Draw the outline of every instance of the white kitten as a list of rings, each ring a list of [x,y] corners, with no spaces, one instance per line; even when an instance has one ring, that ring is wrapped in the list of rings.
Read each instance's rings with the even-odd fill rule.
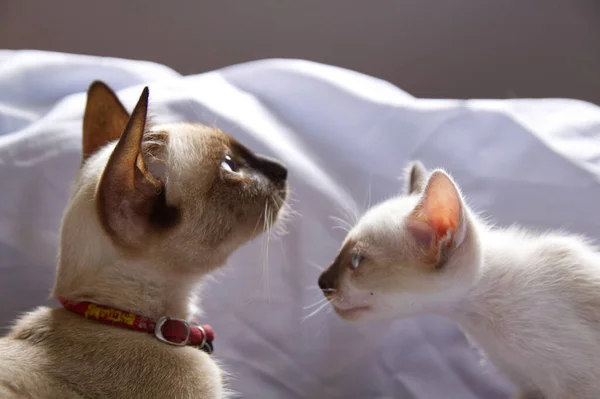
[[[468,207],[453,180],[443,170],[435,170],[429,175],[418,161],[408,168],[405,196],[392,199],[370,209],[349,233],[335,261],[319,278],[319,285],[341,317],[352,320],[403,317],[427,313],[440,315],[455,321],[484,349],[491,361],[521,388],[519,398],[578,399],[600,399],[600,253],[579,237],[552,233],[540,234],[527,233],[516,228],[500,229],[484,225]]]

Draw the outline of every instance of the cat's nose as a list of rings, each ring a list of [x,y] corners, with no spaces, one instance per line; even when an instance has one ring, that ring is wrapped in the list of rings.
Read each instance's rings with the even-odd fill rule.
[[[267,157],[261,156],[259,158],[260,162],[259,169],[265,176],[274,182],[277,183],[285,181],[287,179],[288,171],[286,167],[281,163]]]

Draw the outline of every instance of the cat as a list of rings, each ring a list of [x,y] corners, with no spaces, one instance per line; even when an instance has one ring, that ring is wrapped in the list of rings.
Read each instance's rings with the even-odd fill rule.
[[[386,201],[369,209],[348,233],[334,262],[319,276],[318,284],[339,316],[348,320],[391,319],[426,314],[438,315],[458,323],[472,341],[484,351],[490,361],[519,388],[516,399],[600,399],[600,254],[585,238],[553,232],[537,234],[516,227],[499,228],[488,225],[469,208],[459,188],[449,174],[439,168],[430,172],[417,160],[407,168],[403,195]]]
[[[130,116],[112,90],[102,82],[95,82],[89,88],[83,123],[83,157],[62,222],[59,259],[52,296],[59,299],[65,307],[53,308],[41,307],[23,316],[0,342],[0,398],[198,398],[213,399],[229,397],[223,370],[212,356],[212,332],[209,326],[196,326],[189,322],[194,304],[195,289],[204,276],[223,265],[235,249],[273,226],[285,208],[287,195],[287,169],[281,163],[255,154],[221,130],[198,124],[170,124],[151,126],[146,119],[149,91],[146,87]]]

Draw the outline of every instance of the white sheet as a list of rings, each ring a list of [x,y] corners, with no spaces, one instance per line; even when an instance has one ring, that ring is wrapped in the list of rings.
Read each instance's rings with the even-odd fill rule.
[[[324,311],[302,322],[311,309],[303,309],[322,297],[315,288],[319,270],[314,265],[324,266],[332,260],[344,235],[329,216],[347,217],[342,209],[362,208],[395,194],[402,186],[398,178],[408,159],[421,159],[428,167],[444,166],[457,178],[473,207],[485,211],[503,225],[516,221],[538,228],[562,227],[597,238],[600,232],[597,204],[600,200],[600,108],[584,102],[557,99],[495,101],[483,100],[463,101],[417,99],[386,82],[338,68],[297,60],[269,60],[243,64],[200,75],[184,77],[164,66],[151,63],[30,51],[0,51],[0,326],[6,326],[15,315],[45,301],[53,276],[59,224],[71,181],[79,165],[81,121],[86,90],[91,81],[100,78],[116,89],[127,107],[131,109],[144,84],[150,83],[152,112],[159,121],[188,120],[217,125],[257,151],[280,158],[288,165],[298,214],[281,241],[271,243],[267,257],[260,240],[239,250],[205,295],[206,320],[217,329],[216,354],[235,377],[231,386],[246,398],[426,398],[505,398],[512,388],[489,365],[482,365],[457,328],[446,321],[430,317],[373,325],[349,324]]]

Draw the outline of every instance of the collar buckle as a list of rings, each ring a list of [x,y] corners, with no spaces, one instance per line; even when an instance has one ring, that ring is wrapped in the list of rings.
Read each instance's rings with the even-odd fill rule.
[[[172,345],[177,346],[185,346],[189,343],[191,332],[191,328],[189,323],[185,320],[176,318],[166,317],[162,316],[156,323],[154,330],[154,334],[157,339],[161,342]],[[185,327],[186,335],[185,339],[180,342],[175,342],[170,340],[165,337],[162,330],[167,322],[176,322]]]
[[[198,346],[201,350],[206,350],[208,349],[207,344],[207,334],[205,330],[201,325],[197,325],[196,327],[201,331],[203,338],[201,342]],[[212,348],[210,348],[210,352],[208,352],[209,354],[212,353]]]

